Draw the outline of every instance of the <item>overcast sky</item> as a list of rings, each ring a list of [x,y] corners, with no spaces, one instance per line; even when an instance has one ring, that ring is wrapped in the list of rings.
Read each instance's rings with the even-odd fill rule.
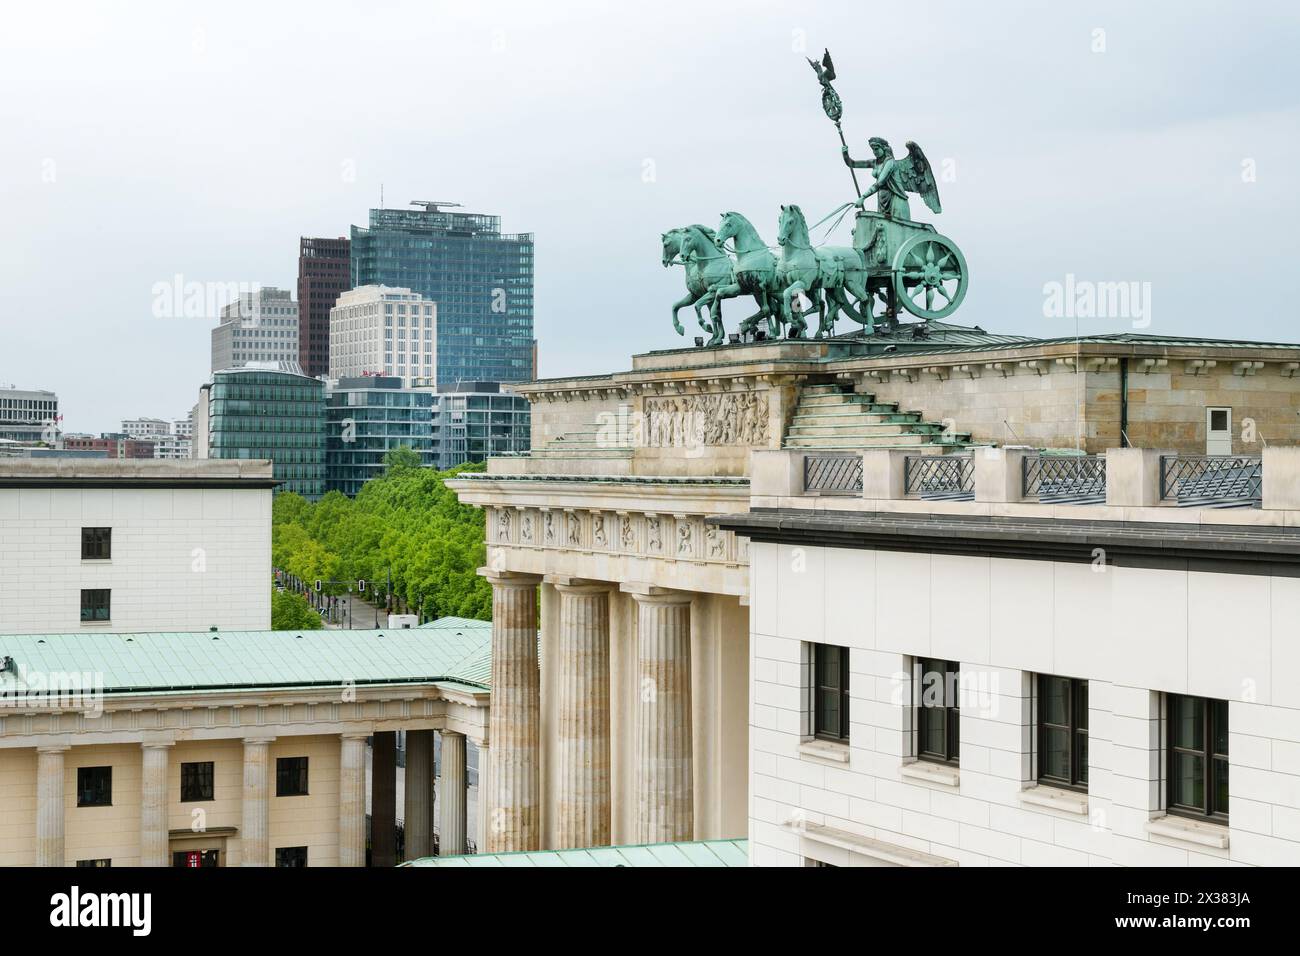
[[[536,233],[536,324],[542,377],[626,369],[631,353],[683,344],[670,327],[669,305],[684,292],[681,271],[660,266],[660,232],[739,209],[773,242],[780,203],[800,203],[812,223],[853,194],[806,55],[831,47],[840,76],[844,130],[856,155],[871,135],[919,142],[945,177],[938,227],[963,247],[973,277],[967,299],[951,321],[1047,336],[1074,334],[1074,319],[1044,317],[1044,285],[1072,274],[1082,281],[1151,283],[1150,332],[1297,341],[1300,186],[1300,16],[1294,3],[881,3],[468,3],[60,3],[10,5],[0,37],[0,302],[0,382],[57,390],[68,431],[115,430],[124,416],[182,417],[208,374],[211,316],[156,318],[153,305],[158,282],[238,282],[295,288],[299,236],[344,236],[383,195],[392,208],[417,198],[461,201],[471,211],[501,214],[504,230]],[[1128,319],[1084,321],[1083,332],[1128,331]],[[731,326],[751,310],[738,301],[725,312]],[[934,218],[914,199],[916,218]]]

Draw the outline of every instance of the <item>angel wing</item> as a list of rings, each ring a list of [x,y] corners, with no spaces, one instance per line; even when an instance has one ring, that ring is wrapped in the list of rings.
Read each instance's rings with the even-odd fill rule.
[[[899,175],[900,181],[906,190],[920,195],[929,209],[937,214],[942,212],[936,183],[928,160],[919,146],[914,141],[908,141],[906,145],[908,152],[899,162],[900,170]]]

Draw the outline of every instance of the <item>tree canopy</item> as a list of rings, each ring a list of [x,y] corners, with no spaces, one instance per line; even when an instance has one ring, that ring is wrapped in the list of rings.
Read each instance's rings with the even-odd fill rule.
[[[286,591],[273,591],[271,604],[272,614],[272,630],[304,630],[321,629],[323,625],[320,616],[301,595]]]
[[[487,620],[491,617],[491,589],[476,572],[485,562],[484,517],[482,510],[461,503],[445,485],[445,479],[461,473],[484,470],[480,463],[441,472],[419,467],[418,456],[409,449],[398,448],[387,454],[385,475],[367,482],[354,499],[332,491],[313,504],[290,491],[275,496],[273,507],[273,565],[305,581],[369,582],[368,597],[383,589],[390,569],[394,596],[427,618],[451,615]],[[345,593],[348,584],[324,585],[325,593]]]

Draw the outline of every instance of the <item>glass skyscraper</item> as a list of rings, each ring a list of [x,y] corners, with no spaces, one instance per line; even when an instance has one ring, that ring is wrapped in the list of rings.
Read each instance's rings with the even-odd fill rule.
[[[370,209],[368,228],[351,227],[351,286],[382,285],[409,289],[437,302],[436,381],[440,387],[468,381],[523,382],[534,378],[533,291],[533,234],[502,234],[498,216],[447,211],[435,203],[418,203],[423,209]]]
[[[429,390],[403,388],[399,377],[367,376],[340,379],[329,391],[327,401],[326,491],[337,490],[350,497],[356,495],[366,481],[383,474],[385,453],[399,446],[408,446],[418,454],[422,465],[434,465],[431,413],[435,395]]]
[[[313,501],[325,491],[325,382],[287,371],[247,367],[214,372],[210,391],[207,423],[208,457],[222,459],[270,459],[273,463],[273,477],[281,482],[276,492],[293,491]]]

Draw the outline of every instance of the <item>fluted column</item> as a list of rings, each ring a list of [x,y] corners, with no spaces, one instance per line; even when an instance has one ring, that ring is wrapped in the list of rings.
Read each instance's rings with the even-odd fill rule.
[[[637,798],[637,843],[687,841],[693,839],[693,807],[690,646],[690,595],[680,593],[663,594],[634,594],[638,610],[637,657],[636,762]]]
[[[608,588],[600,585],[555,584],[560,596],[558,667],[559,697],[558,726],[559,800],[557,811],[557,848],[577,848],[610,844],[610,725],[609,602]]]
[[[406,732],[406,757],[404,793],[404,807],[405,861],[432,855],[432,828],[434,808],[433,775],[433,730],[411,730]]]
[[[167,812],[167,784],[168,758],[171,742],[143,742],[142,747],[141,807],[141,844],[140,865],[148,867],[164,867],[169,865],[169,844]]]
[[[487,809],[487,799],[491,749],[488,741],[474,741],[478,756],[478,783],[477,792],[475,852],[479,854],[487,853],[490,815]]]
[[[64,745],[37,748],[37,782],[36,865],[44,867],[61,867],[66,865],[65,852],[65,799],[64,795],[65,765],[64,755],[70,747]]]
[[[485,575],[493,586],[492,673],[490,724],[491,755],[488,796],[488,852],[507,852],[540,849],[539,772],[540,684],[537,651],[537,589],[539,578],[527,575],[489,573]]]
[[[363,867],[365,863],[365,764],[366,734],[362,733],[341,734],[340,767],[339,825],[339,867]]]
[[[466,741],[464,734],[443,730],[441,734],[442,775],[439,856],[462,855],[466,853]]]
[[[393,867],[397,864],[396,851],[396,731],[376,732],[372,739],[371,795],[371,864],[375,867]]]
[[[265,867],[270,865],[269,822],[269,745],[275,737],[250,737],[243,740],[242,822],[240,831],[241,841],[241,865],[245,867]]]

